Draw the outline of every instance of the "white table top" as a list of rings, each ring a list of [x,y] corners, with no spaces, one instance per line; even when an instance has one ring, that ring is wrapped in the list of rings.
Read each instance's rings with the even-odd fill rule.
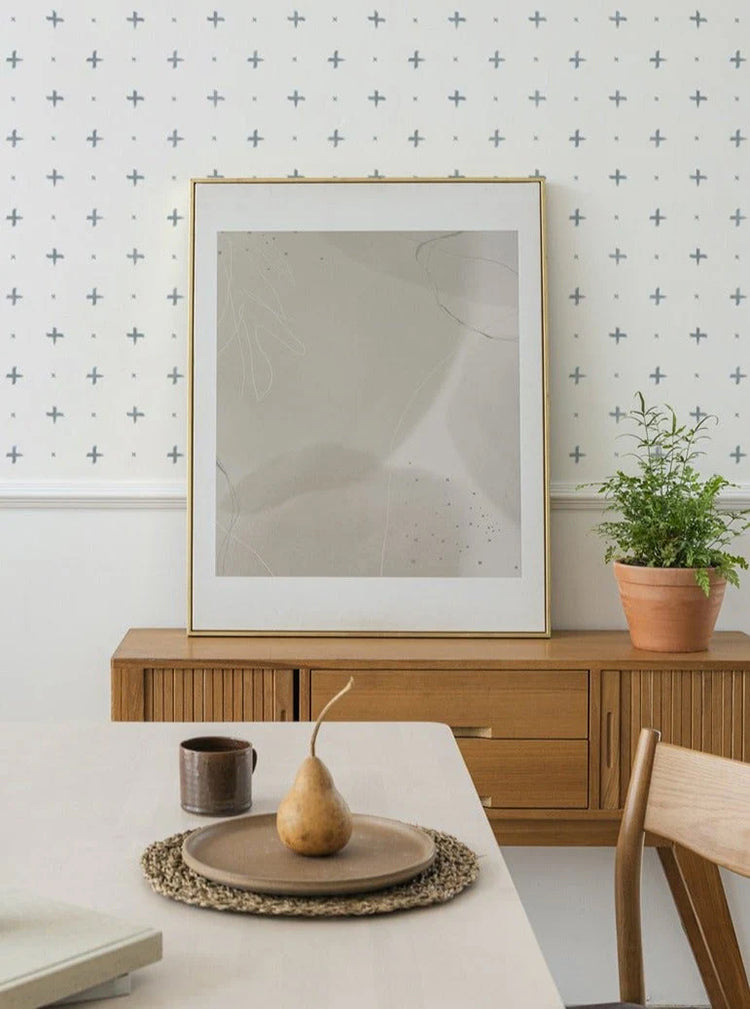
[[[418,823],[454,834],[481,857],[478,882],[444,905],[359,919],[277,919],[199,909],[154,894],[142,875],[138,858],[150,842],[215,821],[183,812],[179,804],[178,741],[197,734],[227,734],[252,740],[259,754],[253,785],[253,813],[274,812],[307,751],[311,725],[286,723],[203,724],[133,723],[62,725],[5,723],[0,734],[0,808],[2,812],[0,883],[86,906],[163,931],[164,959],[135,973],[126,1009],[222,1009],[246,1004],[276,1009],[443,1009],[561,1009],[562,1004],[449,728],[431,723],[325,723],[316,747],[353,811]]]

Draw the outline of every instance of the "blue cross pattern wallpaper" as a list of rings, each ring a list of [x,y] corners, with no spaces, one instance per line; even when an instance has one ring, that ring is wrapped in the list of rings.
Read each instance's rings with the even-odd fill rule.
[[[379,3],[335,0],[199,3],[6,0],[0,12],[0,356],[0,479],[4,486],[49,481],[94,481],[185,486],[189,256],[189,179],[200,177],[546,177],[549,306],[550,468],[553,487],[602,478],[623,452],[623,417],[640,389],[650,402],[670,402],[684,418],[719,415],[707,464],[746,485],[750,468],[750,281],[748,277],[750,150],[748,8],[744,0],[688,5],[669,0],[550,3]]]

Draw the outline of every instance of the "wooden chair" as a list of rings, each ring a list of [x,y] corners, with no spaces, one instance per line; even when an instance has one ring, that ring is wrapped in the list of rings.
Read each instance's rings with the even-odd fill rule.
[[[573,1007],[569,1009],[635,1009],[645,1004],[640,904],[641,866],[645,832],[656,835],[659,857],[713,1009],[750,1009],[750,991],[719,871],[719,866],[750,877],[750,764],[660,742],[659,731],[643,728],[639,739],[618,839],[615,868],[615,894],[620,992],[622,1002]]]

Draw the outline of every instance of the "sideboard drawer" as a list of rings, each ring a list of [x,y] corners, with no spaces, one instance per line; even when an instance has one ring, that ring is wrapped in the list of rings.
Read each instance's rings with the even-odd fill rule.
[[[340,720],[383,721],[438,721],[450,725],[458,736],[472,736],[487,739],[586,739],[588,734],[588,672],[584,670],[335,670],[311,670],[311,713],[314,720],[329,699],[345,685],[350,675],[355,679],[354,688],[337,703],[328,717]]]
[[[588,743],[582,740],[494,740],[459,738],[457,742],[465,760],[482,803],[488,808],[554,808],[583,809],[588,806]]]

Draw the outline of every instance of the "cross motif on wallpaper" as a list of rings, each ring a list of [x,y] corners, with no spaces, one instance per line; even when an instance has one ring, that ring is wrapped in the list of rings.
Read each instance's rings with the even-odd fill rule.
[[[190,177],[547,177],[551,479],[596,479],[611,468],[617,434],[639,388],[654,401],[669,401],[683,414],[720,415],[710,462],[750,480],[747,392],[750,363],[750,320],[747,291],[749,55],[741,40],[750,20],[744,0],[694,10],[662,0],[576,7],[474,3],[441,8],[426,0],[375,7],[370,3],[281,5],[271,0],[166,8],[150,5],[130,9],[8,1],[0,17],[0,145],[0,222],[5,260],[0,282],[1,405],[0,470],[10,479],[170,479],[185,475]]]

